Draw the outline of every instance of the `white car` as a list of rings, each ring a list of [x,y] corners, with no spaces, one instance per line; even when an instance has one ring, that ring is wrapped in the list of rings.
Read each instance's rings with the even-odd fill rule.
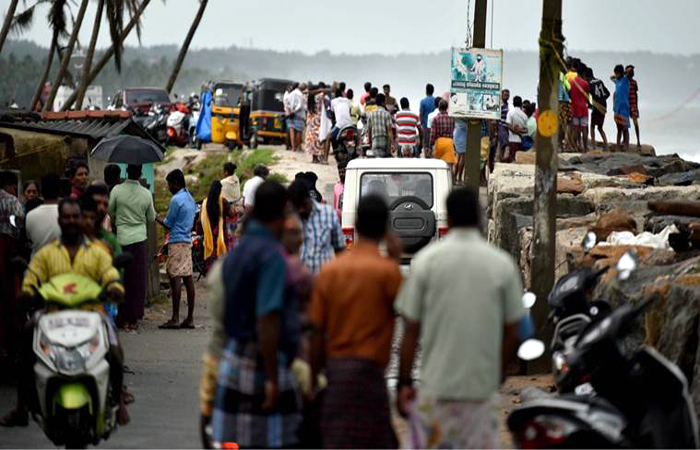
[[[367,158],[353,160],[347,165],[343,198],[341,198],[342,218],[342,226],[348,248],[352,245],[356,237],[354,228],[358,203],[361,196],[373,193],[381,195],[387,200],[390,211],[390,225],[402,241],[404,248],[404,254],[401,261],[402,269],[407,270],[414,254],[431,242],[447,234],[447,220],[446,199],[452,187],[452,180],[449,166],[443,160],[415,158]]]

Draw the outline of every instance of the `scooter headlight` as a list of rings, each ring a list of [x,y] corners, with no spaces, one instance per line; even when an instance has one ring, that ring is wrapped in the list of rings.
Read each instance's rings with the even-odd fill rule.
[[[52,343],[43,335],[40,338],[40,346],[43,353],[46,358],[53,363],[58,371],[67,375],[71,375],[85,370],[86,363],[100,347],[100,334],[96,332],[91,339],[75,347],[68,348]]]

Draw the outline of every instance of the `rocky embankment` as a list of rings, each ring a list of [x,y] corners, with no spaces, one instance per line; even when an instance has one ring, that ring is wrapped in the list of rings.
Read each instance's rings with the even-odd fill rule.
[[[680,368],[687,377],[695,402],[696,411],[700,411],[700,201],[700,164],[686,161],[675,155],[658,156],[623,153],[605,153],[594,152],[586,154],[559,154],[556,247],[556,279],[582,264],[614,266],[622,254],[633,247],[639,257],[640,267],[626,282],[617,281],[614,268],[604,276],[593,294],[594,299],[605,299],[614,305],[654,298],[653,306],[630,338],[630,344],[650,343]],[[534,183],[534,154],[519,154],[516,164],[497,164],[489,181],[488,194],[488,239],[512,254],[520,264],[525,285],[530,285],[530,263],[535,256],[531,254]],[[588,231],[594,231],[600,241],[613,240],[611,233],[627,231],[626,235],[657,234],[671,225],[675,226],[667,240],[669,244],[661,248],[639,245],[610,244],[597,246],[584,258],[580,243]]]

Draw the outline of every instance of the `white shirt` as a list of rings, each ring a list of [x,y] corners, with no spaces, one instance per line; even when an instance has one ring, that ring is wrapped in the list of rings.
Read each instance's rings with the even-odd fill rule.
[[[342,130],[342,129],[355,124],[351,117],[351,109],[352,105],[348,99],[343,97],[337,97],[331,101],[331,110],[334,113],[336,122],[336,127]]]
[[[40,205],[28,213],[26,217],[26,231],[27,237],[31,242],[32,256],[44,245],[56,239],[60,238],[61,234],[61,230],[58,221],[59,212],[57,203],[56,204]]]
[[[432,128],[432,123],[434,119],[439,113],[439,108],[435,108],[435,110],[428,115],[427,122],[427,126],[428,128]]]
[[[289,114],[291,111],[290,101],[289,101],[291,96],[291,92],[287,91],[285,91],[283,95],[283,104],[285,112],[285,114]]]
[[[506,119],[506,124],[513,126],[517,128],[527,128],[528,116],[524,113],[520,107],[514,107],[509,110]],[[521,138],[519,134],[513,133],[509,128],[509,142],[514,142],[521,143]]]
[[[254,206],[255,198],[255,193],[257,189],[264,181],[264,179],[258,176],[255,176],[249,180],[245,183],[243,192],[244,202],[244,206]]]
[[[289,105],[290,109],[290,112],[302,117],[303,117],[304,113],[304,104],[303,95],[300,89],[298,88],[291,92],[288,98]]]

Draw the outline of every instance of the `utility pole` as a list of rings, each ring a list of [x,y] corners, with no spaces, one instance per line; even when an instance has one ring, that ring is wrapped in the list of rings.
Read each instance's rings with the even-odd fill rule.
[[[481,136],[481,120],[468,120],[467,151],[465,157],[465,163],[466,185],[471,188],[479,190],[480,181],[480,158]],[[487,4],[487,0],[476,0],[475,6],[472,47],[477,48],[484,48],[486,44]]]
[[[531,286],[538,299],[532,310],[534,321],[537,329],[541,330],[546,322],[549,311],[546,299],[554,283],[555,257],[557,182],[558,158],[557,154],[558,98],[559,77],[564,40],[561,29],[562,0],[543,0],[543,12],[541,33],[539,38],[540,50],[540,66],[538,99],[539,109],[538,130],[535,142],[536,160],[533,221],[534,227],[531,251]],[[549,342],[548,335],[552,332],[548,328],[543,337],[545,342]]]

